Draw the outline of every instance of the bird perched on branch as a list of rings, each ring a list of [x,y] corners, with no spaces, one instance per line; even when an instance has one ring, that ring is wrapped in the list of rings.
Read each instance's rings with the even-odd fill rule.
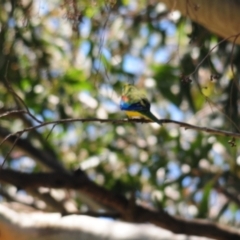
[[[149,120],[153,122],[155,122],[161,125],[162,121],[160,120],[151,113],[150,108],[150,103],[147,98],[145,93],[141,90],[137,89],[134,85],[130,84],[124,84],[120,103],[120,108],[121,110],[126,112],[127,116],[130,118],[137,118]]]

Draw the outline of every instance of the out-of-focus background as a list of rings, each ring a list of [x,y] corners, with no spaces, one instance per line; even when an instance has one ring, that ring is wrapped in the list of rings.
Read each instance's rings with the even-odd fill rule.
[[[46,213],[47,226],[52,226],[62,218],[54,218],[52,225],[47,223],[53,214],[69,215],[73,213],[93,216],[91,229],[77,229],[76,238],[81,232],[90,231],[98,239],[97,224],[110,224],[101,229],[107,239],[201,239],[188,237],[183,234],[222,239],[210,231],[202,231],[199,227],[190,231],[191,223],[211,225],[216,223],[226,227],[226,233],[239,228],[240,220],[239,180],[240,176],[239,135],[239,69],[240,57],[237,21],[235,13],[240,7],[237,1],[226,1],[220,5],[214,1],[162,1],[126,0],[120,1],[34,0],[11,1],[1,0],[0,6],[0,160],[2,167],[0,171],[0,226],[10,235],[21,228],[23,239],[44,239],[23,231],[29,227],[34,235],[37,225],[28,225],[27,217],[30,212]],[[171,123],[160,126],[154,123],[137,123],[115,122],[127,117],[118,108],[123,83],[132,83],[145,90],[151,103],[151,111],[160,118],[176,120],[194,125],[233,132],[228,136],[187,129]],[[43,173],[70,174],[77,169],[87,178],[88,187],[76,189],[72,185],[51,185]],[[164,211],[167,215],[180,220],[184,227],[179,229],[171,219],[166,219],[167,225],[160,219],[143,217],[140,212],[136,218],[134,209],[136,205],[152,211]],[[146,237],[139,233],[144,226],[119,223],[120,219],[127,222],[156,224]],[[158,231],[157,226],[183,235],[152,236],[152,231]],[[117,199],[122,203],[126,200],[130,215],[120,210]],[[106,234],[108,228],[117,230],[117,234]],[[78,119],[78,121],[58,122],[59,119]],[[91,225],[91,217],[86,217],[85,221]],[[111,122],[100,122],[106,118]],[[96,188],[91,188],[91,181]]]

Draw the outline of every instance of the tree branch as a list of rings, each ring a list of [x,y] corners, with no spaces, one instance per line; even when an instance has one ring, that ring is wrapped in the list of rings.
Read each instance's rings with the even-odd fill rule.
[[[13,136],[21,134],[25,132],[29,132],[33,130],[41,128],[45,126],[50,125],[63,124],[71,122],[89,122],[110,123],[116,124],[135,123],[150,123],[150,121],[142,119],[109,119],[89,118],[71,118],[69,119],[63,119],[45,122],[42,123],[38,125],[22,129],[22,130],[17,131],[14,133],[8,135],[4,138],[0,144],[0,146],[9,138]],[[161,119],[162,124],[163,123],[173,123],[185,128],[187,131],[187,129],[191,129],[204,132],[211,133],[215,135],[227,136],[229,137],[240,138],[240,134],[238,133],[216,129],[205,127],[201,127],[186,123],[169,119]]]
[[[129,206],[132,205],[124,196],[117,195],[101,187],[90,181],[86,175],[80,170],[73,174],[57,173],[58,172],[50,173],[38,173],[34,174],[22,173],[10,170],[0,169],[0,181],[14,185],[25,189],[29,189],[41,187],[56,188],[63,188],[79,190],[102,204],[106,205],[118,212],[121,215],[123,219],[133,222],[140,223],[148,222],[169,230],[175,233],[182,234],[202,236],[223,240],[229,239],[240,240],[240,232],[236,230],[224,227],[210,221],[195,219],[187,220],[183,218],[171,216],[163,210],[157,211],[151,210],[138,205],[134,207],[134,213],[129,214]]]
[[[47,168],[53,171],[61,171],[65,172],[66,171],[64,167],[59,161],[43,151],[36,148],[26,139],[19,138],[19,136],[24,132],[17,134],[13,134],[9,132],[9,131],[2,127],[0,127],[0,139],[3,139],[0,145],[1,146],[2,144],[7,142],[11,147],[12,148],[16,146],[16,147],[20,149],[30,157],[32,158],[41,165],[43,165]]]

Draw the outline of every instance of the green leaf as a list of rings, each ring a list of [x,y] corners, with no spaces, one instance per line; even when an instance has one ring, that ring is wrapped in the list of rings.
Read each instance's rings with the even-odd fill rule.
[[[209,208],[209,200],[211,192],[214,182],[214,180],[213,182],[212,180],[208,182],[203,189],[203,194],[202,199],[199,206],[198,210],[199,210],[198,214],[198,218],[206,218],[208,214]]]

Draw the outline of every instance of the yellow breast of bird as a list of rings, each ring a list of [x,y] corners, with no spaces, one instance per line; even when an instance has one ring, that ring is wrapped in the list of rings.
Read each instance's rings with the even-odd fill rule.
[[[130,111],[125,111],[126,115],[130,118],[141,118],[149,120],[151,120],[142,114],[138,112]]]

